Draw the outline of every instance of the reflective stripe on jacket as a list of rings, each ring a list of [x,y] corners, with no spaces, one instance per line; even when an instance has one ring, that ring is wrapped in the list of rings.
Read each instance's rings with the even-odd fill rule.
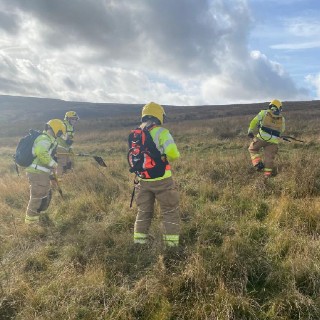
[[[278,144],[279,142],[279,138],[277,135],[273,135],[267,132],[260,128],[259,127],[264,118],[268,112],[268,110],[261,110],[256,117],[253,118],[250,123],[249,127],[248,132],[251,132],[255,130],[253,129],[259,128],[259,131],[256,137],[261,140],[272,143]],[[285,130],[285,119],[282,115],[282,127],[279,132],[280,132],[280,136]]]
[[[44,131],[40,136],[36,138],[32,150],[33,155],[36,157],[33,162],[30,166],[26,168],[27,172],[37,173],[48,172],[55,166],[57,165],[56,161],[53,159],[52,155],[55,150],[57,146],[57,143],[55,138]]]
[[[180,154],[171,134],[170,134],[169,130],[164,128],[160,126],[155,126],[150,132],[151,136],[157,148],[160,152],[161,154],[165,154],[169,162],[178,159],[180,156]],[[170,169],[168,169],[162,177],[151,179],[142,179],[145,181],[152,181],[161,180],[169,177],[173,175]]]

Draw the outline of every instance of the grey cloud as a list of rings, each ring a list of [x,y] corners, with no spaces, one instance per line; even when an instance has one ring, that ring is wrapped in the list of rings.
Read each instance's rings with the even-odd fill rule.
[[[34,96],[47,96],[52,94],[50,88],[47,83],[48,79],[46,75],[40,70],[35,66],[26,60],[25,65],[23,66],[17,66],[14,59],[0,54],[0,69],[1,73],[0,84],[0,94],[8,94]]]
[[[224,51],[231,45],[230,40],[240,41],[239,33],[244,25],[236,22],[249,17],[240,2],[234,1],[213,1],[210,5],[207,0],[137,0],[129,3],[123,0],[111,1],[113,0],[103,1],[75,0],[71,1],[59,0],[11,0],[9,4],[37,18],[43,25],[42,38],[45,43],[59,49],[70,46],[88,46],[97,52],[86,61],[103,61],[107,64],[121,65],[124,60],[134,62],[141,69],[154,68],[164,72],[168,71],[191,75],[197,72],[206,73],[211,73],[219,70],[220,58]],[[237,10],[232,10],[235,6]]]
[[[214,103],[218,94],[213,94],[209,98],[200,96],[201,85],[211,77],[220,87],[221,98],[228,100],[231,96],[235,99],[247,99],[277,94],[289,97],[301,94],[288,75],[279,75],[267,59],[251,60],[248,52],[247,41],[251,26],[250,12],[245,0],[107,0],[0,0],[0,7],[7,20],[2,23],[2,27],[15,32],[21,27],[19,36],[30,49],[32,55],[14,53],[17,60],[7,58],[0,60],[0,69],[4,78],[21,80],[9,80],[7,90],[17,90],[21,85],[21,94],[68,98],[78,100],[107,101],[111,99],[122,101],[129,98],[135,102],[143,102],[147,97],[154,98],[158,96],[185,101],[193,99],[191,103]],[[30,21],[31,37],[22,30],[25,21]],[[16,67],[19,60],[28,59],[31,65],[24,65],[23,69]],[[9,13],[13,17],[11,27],[9,21]],[[174,82],[175,88],[165,85]],[[164,102],[176,104],[172,100]]]
[[[65,77],[63,80],[63,82],[68,88],[72,90],[76,90],[77,89],[77,85],[76,84],[72,79],[69,78],[71,77]]]
[[[281,66],[271,62],[263,54],[257,59],[251,61],[252,71],[250,74],[251,78],[247,83],[251,87],[253,92],[256,90],[260,90],[263,94],[272,97],[278,97],[282,99],[286,97],[299,98],[308,96],[307,90],[297,88],[295,84],[288,74],[282,70]]]
[[[29,96],[50,97],[52,93],[44,83],[42,84],[38,82],[28,82],[13,78],[11,79],[0,77],[0,94],[10,95]]]
[[[128,10],[128,6],[123,5],[121,0],[117,1],[115,6],[112,5],[113,1],[105,1],[99,0],[95,1],[85,0],[75,0],[71,1],[59,0],[32,0],[28,1],[18,0],[11,0],[10,5],[15,6],[16,10],[26,13],[35,18],[43,25],[41,32],[44,43],[50,46],[56,47],[61,49],[70,45],[82,45],[91,46],[98,50],[103,50],[106,57],[110,56],[116,52],[121,52],[121,48],[128,44],[128,39],[134,39],[138,36]],[[121,58],[121,55],[117,57]]]
[[[5,12],[1,12],[0,10],[0,28],[9,33],[14,34],[19,30],[18,21],[18,16],[17,16],[14,14],[9,14]]]

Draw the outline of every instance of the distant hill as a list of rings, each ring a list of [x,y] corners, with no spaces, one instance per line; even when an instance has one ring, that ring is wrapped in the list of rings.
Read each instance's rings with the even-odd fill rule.
[[[67,101],[56,99],[0,95],[0,101],[1,119],[5,115],[11,120],[25,118],[29,119],[30,117],[43,120],[50,118],[59,117],[67,111],[74,110],[80,114],[83,119],[87,118],[106,117],[117,117],[124,114],[135,115],[139,112],[143,104],[97,103],[81,102]],[[166,110],[170,110],[170,113],[177,114],[190,114],[196,116],[196,118],[207,118],[207,116],[224,116],[255,112],[260,108],[264,108],[268,102],[258,102],[260,103],[244,104],[218,105],[186,106],[173,106],[166,105]],[[289,101],[283,102],[285,111],[306,109],[310,110],[320,107],[320,100],[314,100],[312,101]]]
[[[140,117],[141,108],[143,104],[125,104],[77,102],[54,99],[0,95],[0,135],[8,136],[12,130],[12,126],[19,126],[22,134],[30,126],[37,127],[41,126],[47,121],[54,118],[63,118],[66,111],[73,110],[77,112],[82,120],[87,121],[94,119],[106,118],[110,120],[110,125],[115,126],[118,122],[120,126],[124,123],[135,124]],[[220,105],[186,106],[174,106],[164,105],[170,121],[198,120],[243,115],[252,115],[268,105],[268,102],[260,102],[262,103],[244,104]],[[293,102],[283,102],[285,112],[294,112],[303,110],[316,112],[320,106],[320,101],[305,101]],[[122,121],[117,122],[118,118]]]
[[[60,118],[66,111],[73,110],[81,114],[81,118],[93,118],[101,116],[113,116],[129,112],[134,114],[142,105],[126,104],[100,103],[74,102],[56,99],[52,99],[28,97],[6,96],[0,96],[0,106],[1,114],[5,114],[10,120],[25,118],[29,120],[30,116],[34,119],[43,120],[54,118]]]

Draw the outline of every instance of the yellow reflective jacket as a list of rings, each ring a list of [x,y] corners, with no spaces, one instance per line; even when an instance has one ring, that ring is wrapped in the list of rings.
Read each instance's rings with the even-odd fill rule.
[[[259,139],[271,143],[278,144],[281,135],[285,130],[285,119],[282,115],[276,116],[272,114],[271,110],[261,110],[256,117],[252,119],[249,126],[248,133],[253,131],[258,127],[258,132],[256,136]],[[274,134],[271,133],[274,132]]]
[[[35,158],[32,164],[28,167],[26,169],[27,172],[36,173],[44,173],[42,172],[50,173],[53,168],[57,165],[56,161],[53,159],[53,155],[57,147],[57,143],[56,139],[45,131],[41,135],[36,138],[33,145],[32,152]]]
[[[71,148],[71,144],[68,144],[67,142],[68,140],[73,142],[74,134],[74,127],[70,124],[68,120],[63,120],[64,123],[66,127],[66,139],[60,138],[62,137],[57,138],[58,143],[58,147],[63,149],[64,150],[69,151]]]
[[[180,157],[180,154],[171,134],[170,134],[169,130],[164,128],[160,126],[155,126],[157,127],[152,128],[150,132],[150,134],[157,148],[160,152],[161,154],[165,154],[167,158],[168,162],[174,161]],[[161,177],[156,178],[152,179],[143,179],[141,180],[148,181],[153,181],[162,180],[164,179],[172,176],[172,174],[171,170],[166,170],[164,175]]]

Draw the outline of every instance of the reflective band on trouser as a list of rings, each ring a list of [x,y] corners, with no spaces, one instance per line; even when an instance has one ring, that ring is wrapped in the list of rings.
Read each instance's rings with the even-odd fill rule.
[[[180,245],[179,244],[179,235],[170,235],[166,234],[162,236],[164,237],[163,238],[165,245],[171,247]]]
[[[38,223],[39,221],[39,215],[37,216],[32,216],[26,215],[25,218],[25,223],[27,224],[31,224]]]
[[[40,166],[36,164],[32,164],[29,166],[35,169],[48,173],[52,172],[51,171],[51,169],[41,166]]]
[[[251,159],[253,166],[255,166],[260,162],[262,161],[260,156],[259,155],[254,157],[253,155]]]
[[[142,233],[134,232],[134,243],[141,244],[146,244],[147,242],[147,236],[149,235]]]
[[[268,176],[267,177],[271,176],[272,172],[272,169],[268,168],[264,168],[264,176]]]

